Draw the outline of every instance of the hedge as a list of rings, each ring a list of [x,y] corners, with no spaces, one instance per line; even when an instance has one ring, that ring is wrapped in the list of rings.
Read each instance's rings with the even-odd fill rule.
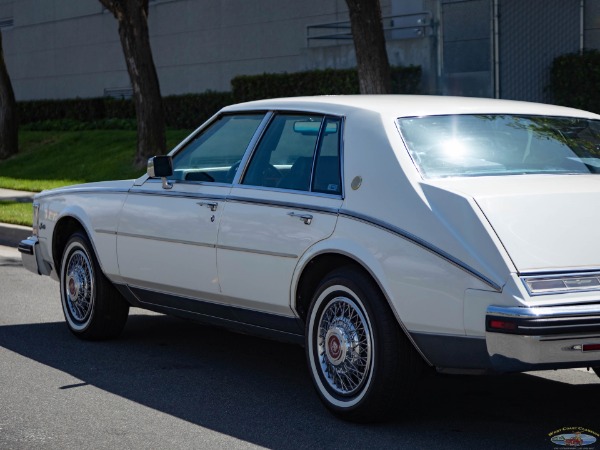
[[[231,82],[234,101],[240,102],[266,98],[290,97],[310,95],[359,94],[359,88],[358,75],[356,69],[327,69],[292,73],[249,75],[234,77]],[[392,92],[399,94],[416,94],[420,92],[421,70],[420,66],[392,67]]]
[[[551,80],[549,89],[556,104],[573,107],[593,112],[600,113],[600,52],[596,50],[589,50],[582,53],[570,53],[555,58],[551,67]]]
[[[234,103],[266,98],[337,94],[359,94],[358,76],[355,69],[328,69],[291,73],[239,76],[232,79],[232,92],[218,92],[208,91],[204,93],[169,96],[163,98],[166,126],[175,129],[194,129],[224,106]],[[111,98],[77,98],[62,100],[39,100],[18,102],[18,109],[20,125],[28,129],[68,130],[83,129],[135,129],[135,108],[132,100],[119,100]],[[419,94],[421,78],[421,68],[414,66],[392,68],[393,93]]]
[[[135,129],[135,108],[132,100],[118,100],[110,98],[94,98],[84,99],[78,98],[63,100],[42,100],[18,102],[19,116],[20,125],[27,129],[69,130],[80,129]],[[191,94],[176,96],[168,96],[163,98],[166,126],[175,129],[193,129],[207,119],[224,106],[233,103],[231,93],[209,92],[201,94]]]
[[[168,96],[163,98],[163,106],[165,110],[166,127],[181,129],[195,129],[222,108],[234,102],[231,93],[227,92],[215,92],[209,91],[202,94],[189,94],[177,96]]]

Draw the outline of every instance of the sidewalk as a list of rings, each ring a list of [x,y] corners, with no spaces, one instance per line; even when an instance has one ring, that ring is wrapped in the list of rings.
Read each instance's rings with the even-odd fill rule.
[[[0,188],[0,200],[8,201],[21,202],[25,203],[26,202],[32,202],[35,193],[31,192],[14,190]]]
[[[0,245],[0,266],[8,266],[6,265],[14,266],[22,265],[21,256],[18,250],[14,247],[4,246]]]
[[[0,221],[0,245],[11,247],[15,248],[21,240],[26,238],[31,235],[31,227],[27,227],[16,225],[1,223]],[[35,194],[31,192],[2,189],[0,187],[0,201],[7,201],[27,203],[27,202],[31,203]]]

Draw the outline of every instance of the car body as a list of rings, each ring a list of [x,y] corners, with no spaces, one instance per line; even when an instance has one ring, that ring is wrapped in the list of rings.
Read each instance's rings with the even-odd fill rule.
[[[93,183],[46,191],[35,196],[34,235],[19,245],[26,268],[59,279],[64,313],[72,333],[87,339],[117,336],[125,323],[128,305],[200,320],[241,331],[305,344],[310,372],[320,398],[331,411],[352,421],[383,418],[409,394],[424,365],[448,372],[502,372],[600,366],[600,241],[594,238],[600,219],[600,115],[557,106],[499,100],[425,96],[325,96],[254,101],[224,108],[167,155],[150,159],[147,174],[136,180]]]

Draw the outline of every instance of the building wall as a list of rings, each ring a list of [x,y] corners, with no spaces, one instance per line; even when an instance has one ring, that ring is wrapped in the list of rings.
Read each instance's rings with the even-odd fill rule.
[[[356,66],[352,41],[325,41],[309,44],[306,38],[308,25],[349,20],[345,0],[181,0],[150,0],[149,26],[154,57],[163,95],[203,92],[207,90],[230,91],[230,80],[237,75],[270,72],[289,72],[328,67],[344,68]],[[106,89],[125,89],[130,86],[117,29],[117,20],[96,0],[0,0],[0,24],[3,18],[13,18],[14,26],[3,29],[6,61],[18,100],[104,96]],[[394,39],[390,39],[390,59],[393,64],[414,64],[429,67],[429,54],[423,52],[426,39],[415,39],[415,43],[404,46],[394,45]],[[382,0],[382,13],[387,16],[399,9],[406,11],[405,0]],[[409,11],[422,8],[423,0],[410,0]]]
[[[441,0],[440,21],[442,25],[440,29],[440,89],[443,94],[490,97],[497,96],[501,98],[543,102],[551,102],[550,93],[546,90],[550,80],[550,68],[554,59],[562,54],[576,52],[582,48],[582,35],[584,39],[583,47],[600,49],[600,0],[463,0]]]
[[[584,29],[584,48],[591,49],[600,49],[600,0],[585,0]]]
[[[422,89],[425,93],[437,93],[437,56],[436,13],[438,0],[391,0],[387,2],[382,1],[382,12],[389,63],[393,66],[404,66],[413,65],[420,66],[423,74]],[[356,66],[356,59],[352,40],[327,40],[323,41],[311,40],[303,51],[306,70],[330,68],[347,68]],[[340,20],[348,20],[345,12]],[[332,31],[324,30],[325,34]]]
[[[270,72],[292,72],[313,69],[354,67],[356,63],[351,40],[307,40],[307,26],[348,20],[346,0],[150,0],[149,23],[153,52],[163,95],[230,90],[230,80],[237,75]],[[118,36],[116,19],[96,0],[0,0],[0,29],[3,34],[5,58],[18,100],[53,98],[95,97],[105,95],[106,89],[127,89],[130,85]],[[386,32],[389,58],[392,65],[420,65],[423,69],[423,92],[428,93],[457,93],[467,95],[493,96],[493,80],[491,0],[381,0],[385,26],[405,22],[406,28]],[[600,0],[585,0],[584,41],[586,48],[600,48]],[[389,17],[423,12],[429,17],[426,27],[412,26],[415,16]],[[502,64],[510,65],[511,49],[504,47]],[[533,23],[544,16],[535,14],[535,7],[531,7],[532,14],[525,22]],[[527,0],[528,3],[544,9],[545,0]],[[526,38],[509,44],[527,48],[528,42]],[[578,5],[581,0],[561,0]],[[512,1],[498,0],[509,5]]]
[[[441,50],[440,54],[441,80],[441,92],[446,95],[454,95],[484,97],[493,97],[492,30],[492,2],[488,0],[441,0],[440,19],[441,25]]]
[[[580,51],[581,21],[580,0],[530,0],[526,2],[519,0],[501,0],[499,21],[500,39],[499,55],[500,59],[500,94],[502,98],[544,102],[553,101],[546,88],[550,83],[550,68],[555,58],[564,54]]]

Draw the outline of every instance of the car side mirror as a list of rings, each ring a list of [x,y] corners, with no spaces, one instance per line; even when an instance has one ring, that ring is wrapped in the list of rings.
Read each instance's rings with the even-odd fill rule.
[[[149,158],[147,166],[147,173],[150,178],[156,178],[160,177],[162,180],[162,185],[163,189],[170,189],[174,186],[165,178],[173,175],[173,167],[172,160],[171,156],[165,155],[163,156],[156,156]]]

